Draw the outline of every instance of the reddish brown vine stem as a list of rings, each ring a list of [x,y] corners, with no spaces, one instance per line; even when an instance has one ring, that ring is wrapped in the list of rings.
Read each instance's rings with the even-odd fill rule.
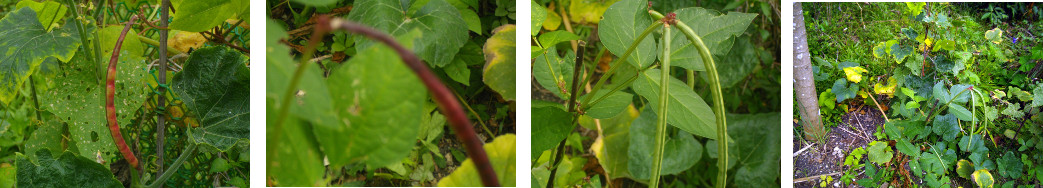
[[[133,168],[140,170],[142,170],[138,164],[138,160],[128,146],[123,138],[118,124],[114,102],[116,72],[116,66],[118,62],[119,52],[124,39],[130,28],[133,22],[138,18],[135,14],[126,24],[116,43],[111,56],[108,68],[108,72],[106,82],[106,99],[105,108],[107,116],[108,124],[112,137],[118,148],[124,157]]]
[[[482,180],[484,186],[489,186],[496,187],[500,186],[497,176],[490,163],[486,153],[483,147],[483,143],[478,138],[469,119],[463,111],[461,106],[452,93],[414,53],[401,45],[389,35],[370,27],[346,20],[338,18],[331,20],[326,16],[321,16],[317,27],[328,27],[319,29],[321,30],[342,29],[350,32],[357,33],[390,46],[397,52],[404,62],[420,79],[431,93],[433,98],[443,113],[447,116],[452,128],[460,141],[464,143],[467,153],[474,163]]]

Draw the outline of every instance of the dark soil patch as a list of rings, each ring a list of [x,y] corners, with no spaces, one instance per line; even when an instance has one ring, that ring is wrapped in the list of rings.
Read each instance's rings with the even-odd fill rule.
[[[794,147],[792,152],[796,152],[806,147],[810,144],[815,144],[804,151],[799,155],[794,158],[794,179],[797,179],[834,173],[839,173],[832,176],[834,184],[830,186],[842,186],[842,183],[838,183],[844,170],[842,164],[846,155],[856,148],[865,146],[874,139],[873,134],[876,130],[878,126],[882,126],[886,122],[879,110],[875,106],[863,105],[844,115],[837,127],[833,127],[827,134],[826,139],[822,144],[808,143],[804,143],[798,138],[794,138]],[[795,183],[793,187],[817,187],[819,180],[810,180],[805,182]]]

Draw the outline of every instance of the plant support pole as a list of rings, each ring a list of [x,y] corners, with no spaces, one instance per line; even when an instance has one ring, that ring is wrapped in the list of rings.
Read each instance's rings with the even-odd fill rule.
[[[670,76],[670,46],[671,40],[665,37],[662,41],[663,45],[662,66],[661,79],[659,91],[659,108],[658,112],[654,146],[655,146],[652,157],[653,161],[649,183],[651,188],[657,188],[659,184],[660,175],[662,160],[665,148],[666,140],[666,131],[668,111],[668,95]],[[670,36],[671,32],[670,26],[672,23],[671,16],[667,16],[664,20],[663,29],[663,36]]]
[[[157,113],[157,122],[156,129],[157,139],[156,148],[157,157],[156,162],[158,167],[157,174],[161,174],[163,173],[165,145],[165,116],[166,110],[165,99],[167,59],[167,39],[169,30],[161,29],[159,31],[159,53],[159,73],[157,82],[159,83],[158,92],[157,108],[162,109],[161,113]],[[168,24],[169,13],[168,13],[167,9],[170,5],[169,0],[162,0],[160,11],[160,27],[166,28]]]
[[[106,99],[105,108],[107,116],[108,124],[113,139],[123,156],[132,167],[140,171],[142,170],[135,155],[127,145],[120,131],[119,125],[117,121],[117,117],[114,103],[116,71],[116,66],[118,62],[119,52],[124,39],[132,24],[137,18],[136,16],[132,16],[130,20],[126,23],[124,28],[115,44],[113,52],[109,62],[107,78],[106,79]]]
[[[452,93],[428,67],[414,53],[397,42],[392,37],[385,33],[363,25],[346,20],[338,18],[331,20],[327,17],[319,17],[319,28],[328,27],[320,30],[341,29],[354,33],[360,34],[374,40],[381,42],[395,50],[399,55],[403,61],[421,80],[429,91],[442,112],[448,119],[459,140],[464,143],[467,153],[474,163],[482,180],[484,186],[496,187],[500,186],[497,176],[490,163],[482,143],[478,138],[470,121],[463,111],[461,106]]]

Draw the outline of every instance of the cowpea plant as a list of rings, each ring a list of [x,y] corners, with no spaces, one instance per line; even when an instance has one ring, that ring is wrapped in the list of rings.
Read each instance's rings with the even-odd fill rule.
[[[17,146],[0,153],[0,187],[10,187],[7,182],[15,183],[16,187],[74,187],[88,185],[96,187],[140,187],[185,186],[202,183],[189,183],[187,174],[195,174],[195,180],[210,185],[245,185],[248,176],[242,173],[249,160],[241,152],[248,148],[249,86],[248,49],[238,46],[248,46],[248,38],[239,34],[241,24],[246,24],[247,1],[238,0],[159,2],[141,2],[126,7],[126,2],[96,1],[44,1],[22,0],[0,19],[0,34],[7,36],[0,40],[0,49],[9,53],[0,54],[0,100],[5,114],[0,124],[13,125],[25,137],[7,138],[18,141]],[[33,114],[25,113],[31,121],[12,123],[12,112],[27,108]],[[178,152],[174,161],[165,160],[164,152],[168,149]],[[185,37],[166,38],[168,33],[189,37],[193,44],[179,44],[186,41]],[[178,11],[170,20],[169,7],[177,7]],[[200,166],[200,160],[215,162]],[[166,142],[174,143],[174,147],[163,147]],[[179,61],[168,60],[168,56],[183,59]],[[165,134],[165,130],[174,130],[173,134]]]
[[[268,19],[267,66],[268,76],[268,131],[267,159],[269,186],[346,186],[396,184],[429,185],[436,179],[428,169],[440,160],[460,163],[450,175],[437,178],[437,186],[514,186],[514,135],[490,133],[480,118],[489,116],[478,114],[467,102],[463,93],[478,87],[464,87],[468,85],[484,84],[498,99],[513,101],[513,75],[515,26],[509,23],[497,27],[486,37],[473,37],[484,41],[484,47],[473,46],[469,30],[483,35],[481,27],[470,30],[462,14],[473,14],[471,5],[455,6],[443,0],[412,2],[373,0],[362,0],[352,2],[326,1],[286,1],[289,5],[302,4],[310,6],[343,7],[351,8],[347,16],[336,17],[320,14],[293,14],[292,18],[302,17],[316,20],[308,27],[311,34],[301,48],[293,48],[300,54],[293,54],[290,47],[297,39],[280,24],[297,22],[274,15]],[[446,124],[467,153],[443,157],[441,151],[457,149],[441,147]],[[472,82],[468,74],[475,54],[486,61],[480,82]],[[344,51],[355,51],[344,60],[313,60],[313,56],[344,53]],[[485,130],[491,138],[484,144],[475,130]],[[341,183],[342,179],[355,179],[357,175],[366,177],[364,181]],[[323,49],[330,34],[334,40],[331,50]],[[467,112],[477,117],[479,124],[473,124]],[[288,45],[281,40],[292,41]]]
[[[738,143],[729,133],[728,125],[751,132],[742,136],[744,140],[755,134],[778,135],[778,127],[771,123],[757,124],[747,119],[759,117],[772,121],[778,120],[778,114],[742,116],[733,122],[728,122],[717,65],[729,52],[737,38],[744,33],[757,14],[733,12],[722,14],[715,11],[697,7],[679,9],[665,15],[651,9],[651,2],[640,0],[622,0],[606,8],[597,28],[603,49],[595,57],[601,58],[606,51],[618,56],[596,81],[592,75],[595,68],[583,63],[585,42],[579,42],[575,53],[568,49],[561,50],[556,44],[581,38],[567,31],[544,32],[537,38],[538,28],[532,33],[535,39],[533,73],[540,85],[566,101],[565,105],[533,100],[533,138],[534,179],[548,187],[563,186],[560,173],[568,173],[576,164],[565,156],[569,133],[582,121],[591,120],[596,121],[599,136],[591,147],[609,178],[628,177],[653,187],[660,186],[660,176],[677,174],[694,166],[702,158],[704,147],[695,137],[708,139],[707,148],[716,159],[715,180],[711,182],[718,187],[725,187],[729,181],[728,170],[740,163],[735,182],[746,185],[773,181],[778,175],[752,178],[751,173],[763,173],[753,168],[765,169],[778,168],[778,164],[770,162],[778,158],[742,155],[736,160],[736,152],[728,150],[738,148],[744,152],[764,147],[778,151],[778,140]],[[713,101],[713,109],[695,90],[697,72],[702,74]],[[639,102],[647,101],[640,111],[631,106],[633,96],[628,89],[639,96]],[[747,124],[754,124],[774,131],[749,131]],[[593,85],[585,95],[579,89],[580,85]],[[674,71],[686,75],[687,82],[674,77]],[[623,123],[622,129],[629,129],[629,133],[610,126]],[[564,57],[557,56],[559,50],[566,52]],[[549,158],[540,156],[550,149]],[[534,10],[534,16],[539,16],[540,10]],[[533,1],[533,7],[543,8]],[[617,142],[621,136],[625,142]],[[724,62],[735,64],[745,62]]]

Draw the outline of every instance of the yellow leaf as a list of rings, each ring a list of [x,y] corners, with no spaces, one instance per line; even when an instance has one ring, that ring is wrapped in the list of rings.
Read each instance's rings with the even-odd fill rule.
[[[888,94],[886,95],[891,96],[893,95],[897,85],[896,81],[894,77],[890,77],[887,82],[887,86],[880,83],[876,83],[874,86],[874,92],[877,94]]]
[[[170,45],[171,46],[183,52],[189,52],[190,49],[197,49],[203,46],[204,43],[208,41],[204,38],[202,34],[193,32],[180,31],[175,34],[171,40]]]
[[[867,73],[868,71],[861,67],[848,67],[843,69],[846,75],[846,78],[850,81],[855,83],[859,83],[861,81],[862,77],[862,73]]]

